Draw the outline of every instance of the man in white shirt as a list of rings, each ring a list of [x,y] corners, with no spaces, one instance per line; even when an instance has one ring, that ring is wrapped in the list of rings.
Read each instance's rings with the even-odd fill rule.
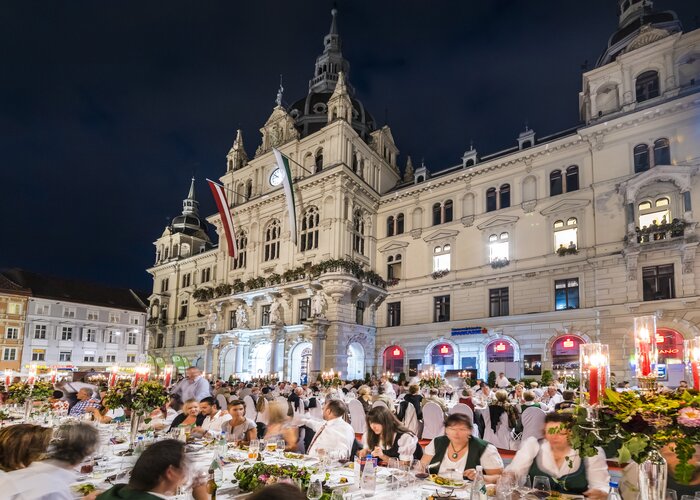
[[[212,434],[219,434],[221,431],[223,423],[232,419],[231,415],[228,412],[221,410],[216,399],[212,397],[202,399],[199,405],[201,415],[206,415],[201,426],[192,430],[196,433],[203,434],[208,432]]]
[[[345,453],[349,457],[355,439],[355,435],[352,426],[343,420],[347,412],[347,407],[343,401],[337,399],[333,399],[326,402],[323,408],[323,416],[324,422],[317,421],[307,418],[302,419],[303,423],[314,430],[315,434],[306,452],[309,456],[317,458],[332,449],[339,450]]]
[[[480,406],[484,407],[489,405],[489,403],[495,400],[495,393],[491,389],[485,382],[481,384],[480,392],[475,393],[473,398],[477,400]]]
[[[563,401],[563,397],[557,390],[555,386],[549,386],[546,393],[542,396],[542,401],[547,404],[548,408],[554,409],[557,404]]]
[[[209,383],[202,375],[198,367],[189,367],[186,371],[186,378],[180,381],[172,391],[171,394],[179,397],[180,401],[183,403],[191,399],[198,401],[211,396],[211,392]]]
[[[392,400],[396,398],[396,393],[392,384],[387,378],[388,377],[382,377],[381,380],[381,384],[384,388],[384,393],[391,398],[392,398]]]
[[[500,372],[496,380],[496,386],[501,389],[504,389],[510,386],[510,382],[503,372]]]

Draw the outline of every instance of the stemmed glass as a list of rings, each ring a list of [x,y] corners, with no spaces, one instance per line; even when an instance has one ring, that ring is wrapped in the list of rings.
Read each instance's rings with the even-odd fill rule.
[[[279,451],[279,457],[282,458],[286,447],[286,443],[284,439],[280,439],[276,441],[276,446],[278,453]]]
[[[496,491],[498,495],[502,495],[506,498],[510,498],[510,496],[516,487],[515,478],[512,474],[504,474],[499,477],[496,486]]]
[[[548,477],[544,476],[534,476],[532,486],[533,492],[537,497],[541,498],[545,498],[550,496],[551,491],[551,487],[550,482]]]
[[[258,440],[251,440],[249,444],[248,455],[248,459],[252,460],[257,459],[259,451],[259,447],[260,441]]]
[[[531,490],[531,480],[530,476],[525,474],[517,477],[516,484],[517,484],[516,489],[522,495],[527,495]]]
[[[317,479],[310,481],[307,491],[307,498],[310,500],[319,500],[323,493],[322,488],[322,484],[320,480]]]
[[[428,478],[429,474],[424,464],[419,460],[413,460],[410,467],[410,471],[413,477],[418,480],[422,480]]]

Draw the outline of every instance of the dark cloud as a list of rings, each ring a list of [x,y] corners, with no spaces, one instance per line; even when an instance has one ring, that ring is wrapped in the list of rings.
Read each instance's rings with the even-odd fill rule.
[[[35,270],[148,288],[151,280],[143,270],[153,262],[152,242],[160,235],[168,218],[178,214],[191,177],[219,177],[225,170],[224,160],[238,127],[242,128],[250,156],[260,142],[258,130],[272,111],[280,74],[284,74],[285,100],[290,103],[303,96],[330,23],[330,1],[202,2],[83,2],[11,2],[4,5],[0,25],[0,44],[3,48],[3,76],[0,80],[0,177],[5,211],[0,266],[20,266]],[[510,147],[526,121],[542,136],[577,125],[581,64],[587,59],[591,68],[616,26],[615,1],[560,2],[555,0],[466,2],[410,0],[345,1],[339,1],[339,25],[345,54],[351,64],[351,79],[360,99],[381,124],[387,115],[404,160],[407,152],[436,170],[457,163],[472,139],[483,154]],[[695,0],[655,1],[656,8],[676,10],[689,31],[700,8]],[[198,187],[204,214],[215,210],[202,181]]]

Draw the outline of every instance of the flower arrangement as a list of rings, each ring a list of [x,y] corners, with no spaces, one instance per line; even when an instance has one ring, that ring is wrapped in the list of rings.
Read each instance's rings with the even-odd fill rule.
[[[433,370],[429,370],[421,373],[420,380],[419,384],[421,388],[441,388],[444,384],[444,380],[439,372]]]
[[[131,381],[127,379],[120,379],[113,387],[109,389],[104,398],[104,403],[106,407],[110,409],[125,408],[130,408],[132,396],[131,389]]]
[[[438,279],[443,277],[449,274],[450,271],[448,270],[438,270],[431,273],[431,277],[434,279]]]
[[[44,401],[52,396],[53,389],[53,385],[49,382],[38,380],[32,385],[28,384],[25,382],[16,383],[10,386],[8,390],[8,400],[13,403],[18,404],[22,404],[29,399],[36,401]]]
[[[509,259],[505,258],[494,258],[490,263],[491,267],[494,269],[502,268],[508,266],[510,262]]]
[[[240,489],[245,492],[250,492],[267,485],[288,480],[295,483],[299,482],[302,489],[306,490],[310,481],[311,475],[313,471],[304,467],[292,465],[277,465],[267,464],[263,462],[258,462],[249,467],[239,467],[234,474],[234,482],[237,481]]]
[[[157,408],[161,407],[167,402],[168,396],[165,388],[158,381],[147,381],[139,384],[133,392],[131,404],[131,410],[137,414],[147,414]]]
[[[571,430],[571,444],[582,456],[589,457],[596,454],[595,447],[616,443],[619,463],[633,462],[642,463],[654,452],[658,452],[668,445],[679,461],[672,473],[678,483],[688,484],[693,477],[695,466],[690,463],[695,452],[695,446],[700,444],[700,393],[696,391],[672,392],[640,394],[631,391],[620,393],[607,389],[598,413],[598,418],[593,429],[585,407],[579,408],[576,414],[576,421]]]

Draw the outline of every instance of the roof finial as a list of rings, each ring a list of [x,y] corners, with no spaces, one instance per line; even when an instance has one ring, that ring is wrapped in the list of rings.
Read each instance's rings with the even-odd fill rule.
[[[332,17],[332,21],[330,29],[329,34],[333,35],[337,35],[338,33],[337,27],[336,18],[338,11],[334,3],[334,6],[331,11]]]
[[[474,149],[474,143],[473,139],[470,139],[470,151],[473,151]]]
[[[195,200],[195,189],[194,187],[195,183],[195,179],[194,175],[191,179],[191,184],[187,198],[193,200]]]
[[[281,107],[282,103],[282,99],[284,90],[283,83],[283,77],[281,73],[280,75],[280,83],[276,98],[276,103],[277,107]]]

